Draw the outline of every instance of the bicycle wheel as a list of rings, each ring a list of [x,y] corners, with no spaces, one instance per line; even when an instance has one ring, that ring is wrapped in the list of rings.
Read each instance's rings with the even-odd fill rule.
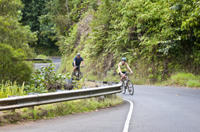
[[[75,77],[75,72],[72,72],[71,78],[73,79],[71,80],[74,80],[76,76]]]
[[[129,80],[128,79],[127,85],[129,94],[132,95],[134,94],[134,87],[133,83]]]
[[[74,73],[73,78],[75,80],[79,80],[79,75],[80,77],[79,73],[80,72],[76,70]]]
[[[125,94],[126,92],[126,87],[124,82],[122,82],[121,91],[122,89],[122,94]]]
[[[82,79],[83,76],[81,72],[78,72],[78,80]]]

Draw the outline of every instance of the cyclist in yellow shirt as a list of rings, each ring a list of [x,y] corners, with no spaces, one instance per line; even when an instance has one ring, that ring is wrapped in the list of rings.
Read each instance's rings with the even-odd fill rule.
[[[127,73],[127,68],[129,70],[131,74],[133,73],[131,69],[128,64],[127,62],[126,64],[126,59],[124,56],[121,60],[121,61],[118,65],[118,72],[121,78],[122,81],[123,77],[124,79]]]

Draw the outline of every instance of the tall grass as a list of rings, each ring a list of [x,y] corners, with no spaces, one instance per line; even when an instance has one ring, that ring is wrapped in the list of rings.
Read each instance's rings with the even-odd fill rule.
[[[21,85],[17,85],[17,83],[15,82],[11,82],[7,81],[9,82],[2,82],[0,85],[0,98],[6,98],[12,96],[18,96],[25,95],[26,93],[24,90],[24,83]]]
[[[171,76],[166,83],[169,85],[177,85],[181,86],[194,87],[200,87],[200,76],[197,76],[191,73],[185,73],[181,72],[183,73],[178,73]]]

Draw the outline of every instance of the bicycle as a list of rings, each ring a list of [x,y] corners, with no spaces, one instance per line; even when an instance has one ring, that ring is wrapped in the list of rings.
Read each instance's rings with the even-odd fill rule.
[[[83,76],[80,70],[80,67],[77,67],[77,65],[75,71],[72,72],[72,80],[76,79],[74,80],[80,80]],[[81,65],[81,67],[82,67],[82,66]]]
[[[124,78],[120,81],[122,81],[122,88],[121,86],[122,90],[122,93],[125,94],[126,92],[127,89],[129,93],[131,95],[135,94],[134,93],[134,87],[133,83],[129,80],[128,75],[128,73],[126,73]]]

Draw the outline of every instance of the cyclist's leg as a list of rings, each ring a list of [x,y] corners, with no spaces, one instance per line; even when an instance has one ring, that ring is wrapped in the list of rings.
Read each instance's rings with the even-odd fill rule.
[[[123,73],[119,73],[121,79],[122,85],[122,93],[125,94],[126,93],[126,89],[128,88],[126,88],[125,79],[125,75],[126,77],[125,72],[121,72]]]
[[[120,81],[122,81],[122,78],[121,73],[118,73],[119,77],[120,77]]]
[[[77,66],[77,69],[80,74],[80,66],[81,65]]]
[[[119,73],[120,79],[120,81],[124,82],[123,81],[123,73]]]
[[[73,69],[73,73],[74,73],[76,69],[76,65],[75,67],[74,63],[72,63]]]
[[[121,74],[122,78],[122,79],[126,79],[125,78],[127,75],[126,71],[122,72],[122,76]]]
[[[72,63],[73,69],[72,75],[75,76],[76,70],[77,70],[77,66],[74,65],[74,63]]]

